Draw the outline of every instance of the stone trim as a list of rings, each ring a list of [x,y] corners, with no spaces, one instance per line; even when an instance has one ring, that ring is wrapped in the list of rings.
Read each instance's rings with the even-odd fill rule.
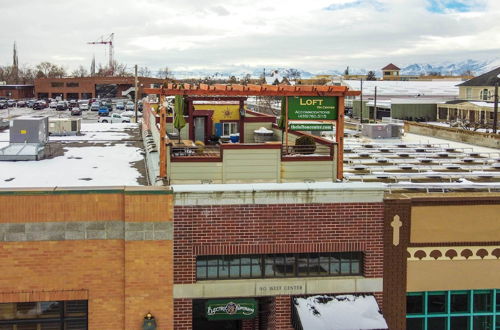
[[[325,278],[304,278],[262,279],[233,280],[201,281],[191,284],[174,284],[174,299],[185,298],[197,299],[210,298],[235,297],[259,297],[266,296],[315,294],[336,293],[368,293],[381,292],[383,289],[383,278],[345,277],[327,277]]]
[[[78,222],[39,222],[17,223],[0,223],[0,242],[50,241],[81,240],[126,240],[130,241],[153,240],[173,240],[173,222],[135,222],[113,221],[80,221]]]

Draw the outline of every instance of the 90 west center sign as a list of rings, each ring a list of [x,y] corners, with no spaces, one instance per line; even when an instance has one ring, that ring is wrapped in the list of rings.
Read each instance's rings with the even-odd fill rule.
[[[288,97],[288,120],[337,120],[338,116],[338,97]]]

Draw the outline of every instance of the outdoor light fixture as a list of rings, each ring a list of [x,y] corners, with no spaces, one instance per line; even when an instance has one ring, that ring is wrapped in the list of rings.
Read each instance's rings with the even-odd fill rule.
[[[155,318],[149,311],[144,317],[142,329],[145,330],[156,330],[157,328],[157,326]]]

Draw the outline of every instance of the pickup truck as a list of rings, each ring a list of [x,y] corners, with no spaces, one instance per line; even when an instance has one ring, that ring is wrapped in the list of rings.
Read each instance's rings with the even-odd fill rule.
[[[119,114],[112,114],[108,117],[99,117],[98,122],[103,123],[130,123],[130,118],[123,116]]]

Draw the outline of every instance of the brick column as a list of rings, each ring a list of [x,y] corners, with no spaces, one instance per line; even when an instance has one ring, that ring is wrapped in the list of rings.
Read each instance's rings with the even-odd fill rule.
[[[191,299],[174,299],[174,330],[192,330],[192,310],[193,308]]]
[[[291,296],[275,296],[275,312],[274,310],[275,317],[275,322],[274,329],[279,330],[293,330],[291,319]]]

